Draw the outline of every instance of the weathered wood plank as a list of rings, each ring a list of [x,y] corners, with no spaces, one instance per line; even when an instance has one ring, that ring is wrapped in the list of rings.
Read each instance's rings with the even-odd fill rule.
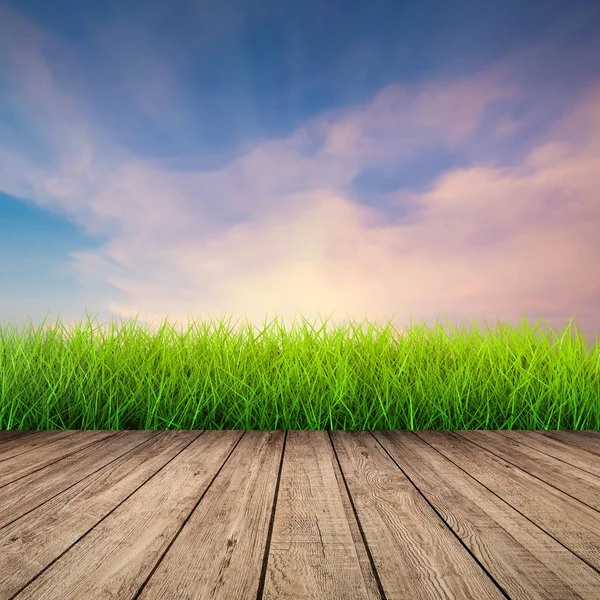
[[[0,446],[0,462],[40,447],[50,443],[76,434],[78,432],[74,431],[40,431],[24,437],[20,436],[10,440]]]
[[[599,588],[600,514],[552,486],[583,490],[591,502],[598,454],[541,432],[290,432],[283,443],[283,432],[97,432],[83,431],[39,445],[0,462],[0,482],[10,464],[29,472],[0,487],[0,598],[138,598],[232,598],[286,598],[378,598],[380,588],[388,598],[501,598],[505,597],[547,600],[595,599]],[[536,469],[553,478],[548,484],[525,472]],[[575,432],[575,439],[600,440],[593,432]],[[279,494],[276,499],[277,475],[284,450]],[[573,439],[573,432],[557,432],[565,439]],[[42,440],[50,432],[32,432]],[[100,433],[100,438],[91,443],[89,436]],[[267,533],[274,513],[272,537]],[[382,443],[401,468],[385,453]],[[573,469],[562,458],[576,462]]]
[[[515,510],[413,433],[406,431],[375,432],[374,436],[379,440],[455,532],[511,598],[525,598],[529,600],[576,599],[597,600],[600,584],[600,575],[573,554]]]
[[[263,599],[296,598],[322,600],[343,598],[349,600],[381,599],[362,540],[355,546],[350,523],[355,517],[349,505],[347,514],[342,496],[347,496],[327,431],[290,431],[288,434],[269,553]],[[364,556],[362,562],[359,554],[362,550]]]
[[[369,582],[370,575],[377,574],[377,581],[376,583],[377,591],[383,598],[383,592],[376,568],[374,573],[374,564],[365,544],[365,540],[356,516],[355,510],[348,492],[345,479],[340,469],[338,459],[336,454],[335,459],[335,473],[339,489],[346,491],[341,496],[345,511],[348,516],[348,523],[350,527],[355,548],[356,547],[362,571],[365,575],[365,582]],[[331,447],[333,448],[330,432],[327,433],[330,439]]]
[[[521,444],[489,431],[482,431],[456,431],[453,432],[481,446],[518,467],[579,500],[595,509],[600,511],[600,478],[583,471]]]
[[[98,441],[115,435],[117,431],[79,431],[76,435],[53,441],[41,447],[32,450],[24,454],[15,456],[4,461],[0,462],[0,486],[9,484],[50,464],[68,456]]]
[[[596,569],[600,568],[600,516],[598,512],[518,468],[484,450],[471,442],[453,433],[429,430],[414,432],[419,436],[496,494],[566,546],[578,556],[586,561]]]
[[[159,599],[224,599],[239,600],[255,598],[257,594],[265,552],[285,434],[281,431],[248,431],[221,472],[207,492],[141,592],[138,600]]]
[[[594,475],[600,477],[600,462],[595,454],[589,451],[543,435],[540,431],[497,430],[498,434],[538,450]]]
[[[61,600],[80,600],[84,598],[132,598],[148,576],[215,476],[242,435],[241,431],[207,431],[196,439],[107,516],[20,593],[19,600],[43,598]],[[238,499],[218,494],[214,499],[217,505],[214,517],[217,526],[228,528],[235,527],[235,523],[223,521],[219,508],[238,504]],[[251,453],[259,448],[249,443],[245,459],[250,462],[255,458]],[[239,532],[244,536],[253,537],[253,530]],[[191,545],[195,552],[186,551],[194,556],[198,550]]]
[[[584,433],[588,435],[590,435],[596,438],[600,438],[600,431],[596,430],[582,430],[582,433]]]
[[[148,441],[155,436],[165,434],[154,431],[120,431],[115,435],[93,444],[66,458],[62,459],[12,483],[0,488],[0,528],[39,506],[47,500],[67,489],[139,445]]]
[[[381,447],[369,432],[332,432],[332,438],[357,514],[386,596],[390,600],[403,598],[479,598],[505,598],[501,592]]]
[[[32,433],[35,431],[23,430],[0,430],[0,444],[11,440],[16,438],[23,437]]]
[[[559,440],[587,450],[597,455],[600,455],[600,438],[597,439],[591,436],[585,435],[577,431],[566,431],[544,430],[543,435],[550,438]]]
[[[193,431],[170,431],[162,433],[147,444],[139,446],[48,501],[28,514],[0,530],[0,600],[6,600],[23,587],[92,528],[199,436],[201,432]]]

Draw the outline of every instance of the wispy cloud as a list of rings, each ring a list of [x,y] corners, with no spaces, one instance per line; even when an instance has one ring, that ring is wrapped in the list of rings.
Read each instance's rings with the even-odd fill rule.
[[[188,315],[244,315],[258,325],[275,312],[289,322],[300,312],[308,318],[333,313],[335,318],[394,319],[401,326],[411,317],[432,320],[441,309],[458,320],[481,316],[490,320],[517,321],[526,309],[531,318],[543,313],[551,323],[565,322],[575,311],[589,333],[600,329],[600,279],[595,275],[600,257],[600,202],[600,85],[590,86],[540,133],[519,143],[524,126],[518,114],[544,99],[526,90],[526,82],[515,76],[514,59],[461,79],[388,86],[362,105],[329,111],[306,122],[286,137],[263,141],[248,152],[211,171],[173,169],[167,161],[147,160],[121,148],[91,116],[91,109],[57,84],[44,51],[46,34],[4,8],[1,52],[7,57],[15,85],[2,102],[23,119],[40,114],[41,134],[55,157],[46,162],[5,136],[0,143],[0,190],[60,212],[90,234],[106,240],[94,250],[72,252],[84,289],[98,281],[110,283],[116,294],[86,299],[86,304],[120,316],[187,322]],[[421,152],[440,148],[465,155],[468,164],[443,172],[420,191],[399,188],[366,206],[352,181],[368,169],[394,169]],[[177,128],[178,85],[158,56],[146,63],[141,55],[126,68],[137,67],[140,76],[126,94],[149,117]],[[519,160],[495,150],[508,140],[519,149]],[[157,60],[156,80],[143,75]],[[117,28],[103,41],[124,39]]]

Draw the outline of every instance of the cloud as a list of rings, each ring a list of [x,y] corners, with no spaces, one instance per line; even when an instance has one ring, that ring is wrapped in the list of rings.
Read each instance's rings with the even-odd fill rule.
[[[152,240],[130,240],[114,247],[107,245],[103,252],[115,259],[130,258],[132,265],[153,264],[136,279],[132,272],[109,281],[128,295],[130,302],[109,304],[112,312],[133,315],[142,305],[151,319],[160,320],[167,314],[185,322],[187,313],[244,315],[259,324],[268,310],[291,321],[299,310],[306,316],[345,312],[358,318],[421,315],[432,319],[440,309],[459,315],[519,320],[524,310],[545,315],[553,325],[579,311],[579,317],[595,328],[600,300],[600,283],[594,275],[600,254],[597,232],[600,216],[597,194],[600,166],[598,114],[593,108],[596,91],[554,129],[560,133],[577,123],[589,133],[585,143],[556,142],[550,133],[548,142],[533,149],[524,164],[516,167],[473,166],[444,174],[424,193],[410,195],[400,192],[395,195],[397,203],[410,203],[418,208],[408,217],[395,224],[384,211],[362,205],[331,187],[273,196],[278,201],[249,214],[248,220],[211,233],[205,230],[197,239],[188,231],[184,241],[152,246]],[[288,155],[274,152],[263,164],[271,164],[280,176],[289,165],[288,180],[293,182],[296,172],[286,161],[280,169],[277,160]],[[268,191],[269,183],[263,181],[260,168],[255,170],[256,186]],[[157,204],[154,214],[158,223],[162,213]],[[172,289],[183,290],[174,299]],[[184,214],[174,209],[172,216]]]
[[[517,165],[493,151],[499,140],[518,134],[523,124],[510,111],[526,100],[535,103],[541,99],[528,97],[505,65],[453,81],[388,86],[363,105],[334,110],[310,120],[287,137],[266,141],[220,168],[211,171],[173,170],[165,162],[146,160],[118,146],[78,103],[56,83],[42,47],[43,33],[22,21],[14,21],[26,35],[10,45],[18,98],[43,109],[46,141],[55,149],[57,159],[42,166],[25,150],[0,143],[0,180],[0,189],[62,213],[89,234],[106,238],[96,249],[71,253],[85,289],[100,281],[113,285],[114,295],[89,297],[114,315],[186,322],[188,316],[232,314],[261,325],[267,315],[277,313],[287,324],[300,312],[308,318],[333,313],[335,318],[387,319],[395,315],[398,326],[412,317],[435,318],[439,310],[463,319],[482,315],[489,319],[518,320],[524,311],[549,317],[550,323],[570,318],[575,310],[590,332],[600,329],[600,282],[595,274],[600,257],[598,188],[600,183],[600,87],[592,88],[548,130],[535,147],[526,149]],[[471,160],[467,166],[445,172],[419,192],[399,191],[382,195],[373,206],[363,205],[351,182],[363,171],[384,166],[392,169],[425,149],[440,148],[463,153]],[[162,106],[173,99],[156,97],[142,109],[158,118]],[[396,216],[406,205],[411,208],[409,215]]]

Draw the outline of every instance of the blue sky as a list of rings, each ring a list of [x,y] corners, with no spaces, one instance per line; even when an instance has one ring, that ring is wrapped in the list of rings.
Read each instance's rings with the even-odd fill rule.
[[[22,0],[0,4],[0,322],[51,319],[69,322],[91,312],[101,320],[139,315],[141,320],[182,322],[207,315],[245,317],[258,324],[275,313],[289,323],[296,315],[395,321],[400,328],[410,319],[433,321],[440,311],[459,324],[476,317],[517,323],[523,315],[561,327],[573,314],[590,337],[600,332],[600,279],[598,275],[600,215],[600,9],[594,1],[420,2],[262,1],[48,2]]]

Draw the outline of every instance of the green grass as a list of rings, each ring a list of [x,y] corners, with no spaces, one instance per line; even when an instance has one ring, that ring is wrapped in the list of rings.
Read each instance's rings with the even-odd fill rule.
[[[247,323],[237,330],[229,329],[223,321],[177,331],[166,322],[155,333],[137,326],[135,320],[118,330],[112,322],[106,335],[89,320],[68,330],[61,324],[18,334],[14,328],[0,330],[0,429],[330,429],[353,430],[403,429],[600,429],[600,346],[588,350],[585,339],[569,325],[561,335],[540,334],[539,325],[530,328],[524,320],[519,328],[502,325],[483,331],[476,327],[445,330],[437,321],[433,328],[411,325],[402,335],[392,325],[352,324],[326,329],[326,321],[318,328],[305,321],[288,332],[275,321],[260,332]]]

